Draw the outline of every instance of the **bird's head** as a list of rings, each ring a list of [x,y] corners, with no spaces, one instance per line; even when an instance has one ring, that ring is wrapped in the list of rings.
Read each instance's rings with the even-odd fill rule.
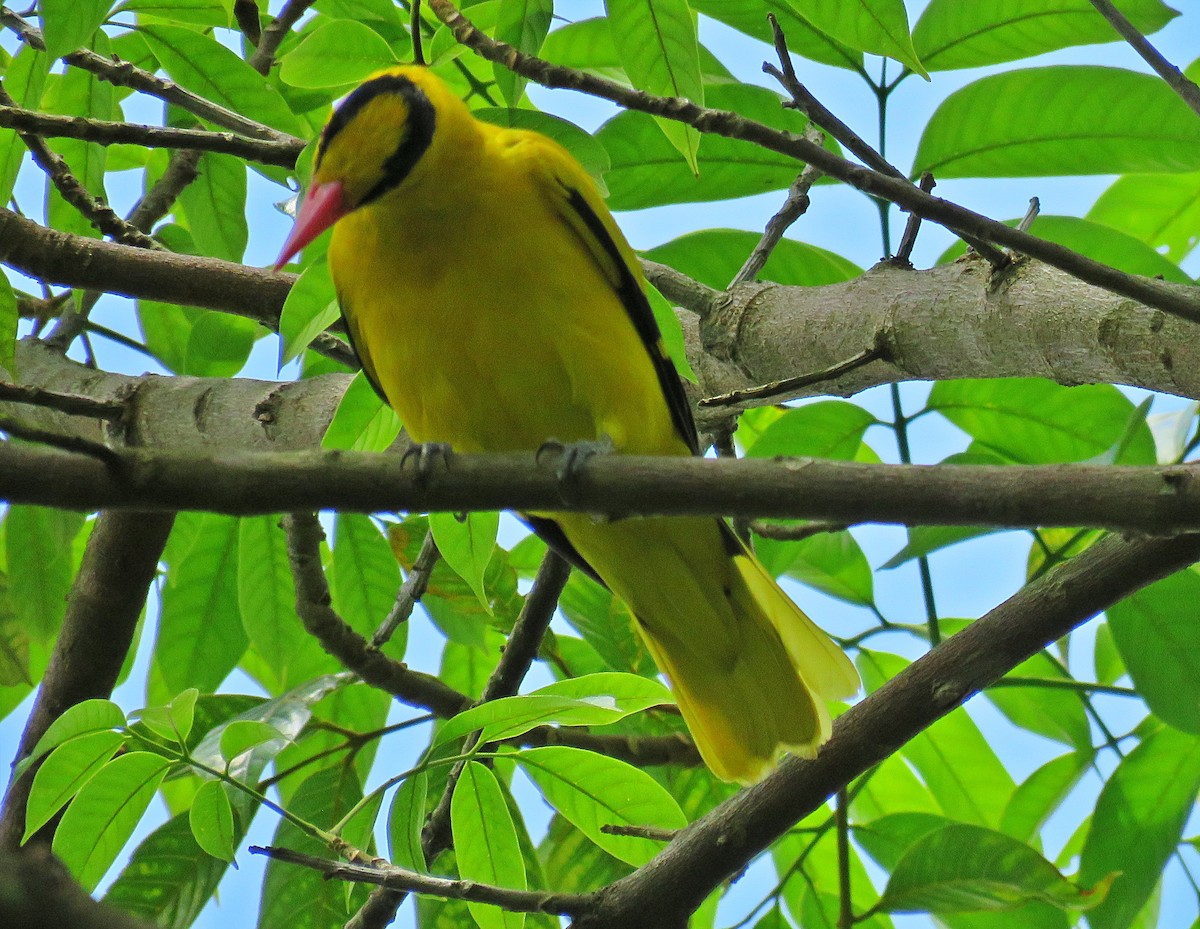
[[[432,143],[436,120],[436,107],[429,97],[445,91],[436,78],[419,66],[399,66],[373,74],[336,108],[323,130],[316,150],[312,179],[291,232],[276,263],[276,271],[317,236],[347,214],[374,201],[401,186]]]

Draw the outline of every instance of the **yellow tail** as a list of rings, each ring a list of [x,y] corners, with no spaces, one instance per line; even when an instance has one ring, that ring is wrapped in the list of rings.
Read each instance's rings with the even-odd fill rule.
[[[660,668],[669,679],[686,723],[706,763],[721,779],[743,783],[756,782],[772,768],[783,751],[811,758],[831,730],[826,700],[851,697],[859,688],[858,674],[842,651],[789,599],[752,555],[718,521],[699,518],[629,519],[607,524],[561,514],[555,516],[574,546],[637,617],[639,629]]]

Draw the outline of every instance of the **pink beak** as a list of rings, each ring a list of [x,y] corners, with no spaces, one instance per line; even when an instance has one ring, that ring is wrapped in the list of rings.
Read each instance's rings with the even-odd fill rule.
[[[307,192],[295,221],[294,226],[284,245],[273,269],[278,270],[321,233],[332,226],[350,211],[346,203],[342,183],[335,181],[313,185]]]

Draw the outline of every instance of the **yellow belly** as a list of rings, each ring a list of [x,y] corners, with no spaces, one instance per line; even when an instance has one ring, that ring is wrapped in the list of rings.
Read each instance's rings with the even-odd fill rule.
[[[563,442],[590,441],[607,436],[619,451],[653,454],[688,454],[687,446],[677,437],[652,364],[615,292],[558,218],[534,203],[508,203],[502,227],[470,216],[411,216],[402,224],[381,222],[369,208],[344,218],[335,230],[329,256],[342,307],[366,364],[415,440],[445,442],[462,452],[532,450],[551,438]]]

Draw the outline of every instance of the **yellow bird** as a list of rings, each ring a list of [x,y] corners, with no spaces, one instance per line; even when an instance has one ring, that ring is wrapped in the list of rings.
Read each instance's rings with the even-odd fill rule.
[[[424,67],[402,66],[376,73],[335,110],[318,143],[312,182],[278,264],[282,265],[322,231],[334,225],[328,259],[341,308],[364,371],[418,443],[445,443],[464,453],[537,450],[547,442],[610,444],[617,453],[687,456],[699,453],[691,412],[647,302],[639,264],[588,175],[564,148],[537,133],[497,127],[477,120],[440,78]],[[720,778],[749,784],[768,772],[784,750],[811,757],[831,731],[825,700],[849,697],[858,690],[858,676],[846,656],[793,604],[722,520],[707,518],[630,518],[605,523],[579,513],[527,514],[528,522],[553,547],[628,603],[644,641],[670,683],[703,759]]]

